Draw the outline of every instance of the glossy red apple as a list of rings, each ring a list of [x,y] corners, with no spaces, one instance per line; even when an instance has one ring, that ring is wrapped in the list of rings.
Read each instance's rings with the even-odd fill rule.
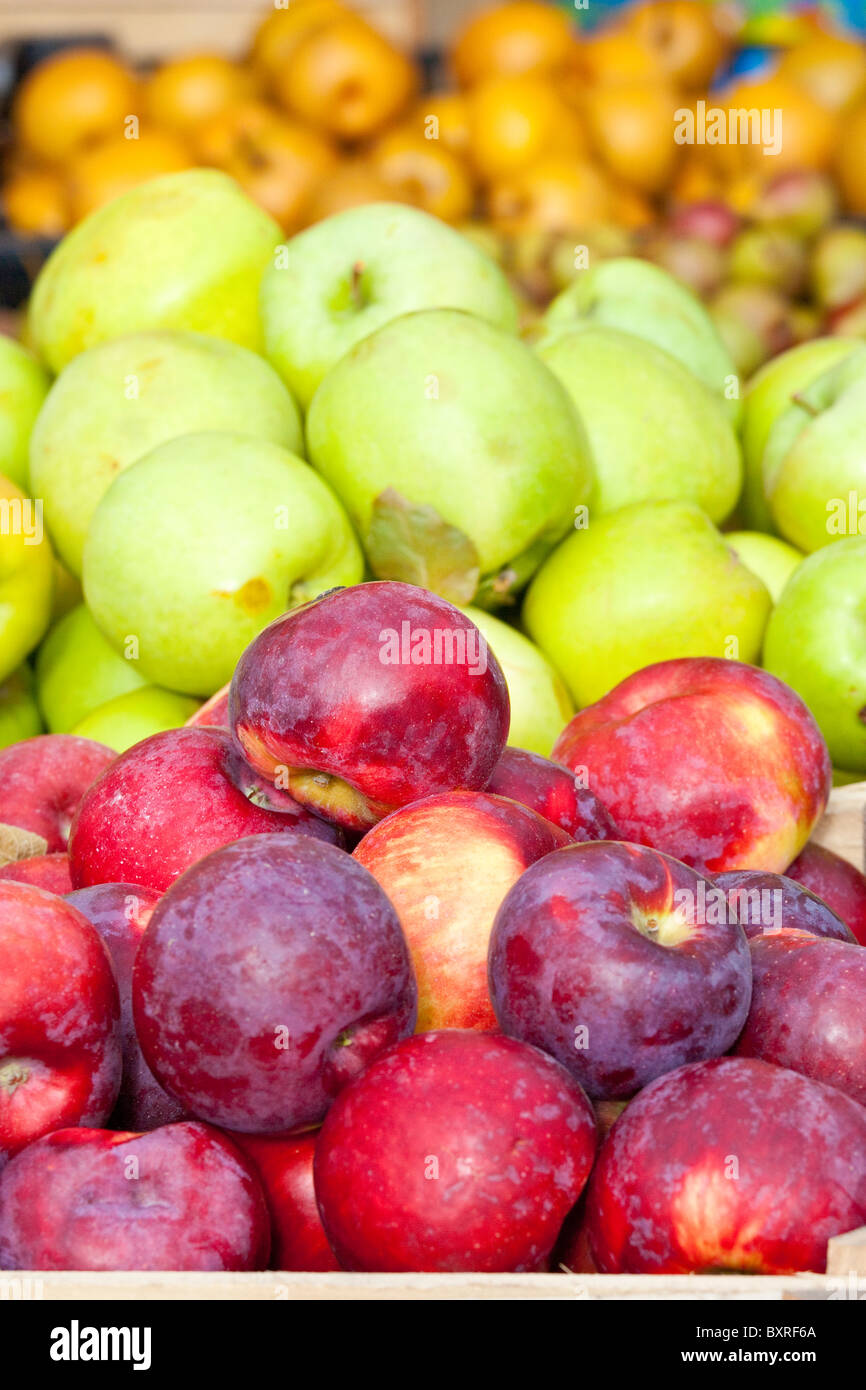
[[[59,895],[67,894],[72,888],[69,860],[67,853],[58,851],[15,861],[0,868],[0,881],[9,881],[29,884]]]
[[[202,1123],[176,1123],[142,1134],[108,1130],[61,1129],[36,1142],[10,1162],[0,1177],[0,1268],[34,1270],[194,1270],[198,1271],[255,1270],[267,1267],[270,1232],[268,1214],[260,1182],[248,1161],[224,1135]]]
[[[817,843],[809,842],[786,871],[787,876],[811,891],[827,903],[830,907],[847,925],[859,943],[866,946],[866,876],[845,859]]]
[[[612,818],[597,797],[587,788],[580,786],[576,775],[564,767],[538,754],[507,745],[499,758],[487,787],[487,791],[519,802],[566,831],[573,840],[618,840],[621,836]]]
[[[586,1199],[592,1252],[601,1272],[671,1274],[729,1271],[770,1274],[825,1270],[828,1239],[866,1223],[866,1111],[843,1093],[756,1058],[719,1058],[682,1068],[655,1081],[629,1104],[600,1151]]]
[[[471,1031],[450,1030],[418,1035],[389,1050],[335,1100],[321,1131],[315,1156],[315,1180],[321,1216],[331,1244],[345,1269],[379,1271],[532,1271],[547,1261],[564,1218],[579,1197],[592,1165],[597,1134],[592,1109],[580,1088],[553,1059],[512,1039]]]
[[[385,1047],[413,1030],[418,998],[407,947],[395,910],[371,875],[342,850],[306,836],[249,836],[217,851],[188,870],[157,903],[138,950],[133,975],[134,1019],[143,1054],[160,1083],[194,1115],[235,1131],[277,1134],[318,1124],[335,1093]]]
[[[44,734],[0,749],[0,824],[15,825],[45,838],[48,853],[65,850],[73,817],[84,793],[116,756],[112,750],[91,740],[67,734]]]
[[[830,937],[851,943],[855,939],[847,926],[822,899],[784,875],[745,870],[715,875],[714,885],[724,893],[726,908],[742,925],[749,940],[766,932],[787,928],[799,929],[817,937]]]
[[[271,1217],[272,1234],[271,1267],[277,1270],[304,1272],[335,1272],[342,1269],[328,1242],[316,1202],[313,1167],[318,1130],[294,1137],[267,1136],[232,1133],[230,1137],[252,1162],[262,1182]]]
[[[225,730],[207,727],[175,729],[151,736],[120,755],[90,789],[80,804],[70,834],[69,852],[73,882],[77,888],[105,882],[128,882],[163,892],[186,868],[217,848],[244,836],[266,833],[296,833],[334,842],[340,833],[275,788],[265,787],[242,759]]]
[[[492,924],[503,898],[531,863],[571,841],[566,832],[517,802],[486,793],[458,791],[430,797],[396,811],[370,830],[354,851],[354,857],[372,873],[394,905],[410,949],[418,985],[418,1029],[497,1027],[487,987],[487,953]]]
[[[506,742],[511,712],[503,673],[478,629],[464,614],[443,599],[412,585],[384,580],[334,591],[280,618],[261,633],[241,656],[231,685],[230,716],[236,739],[252,766],[311,809],[352,830],[364,830],[391,811],[428,795],[456,789],[483,790]]]
[[[749,1015],[735,1050],[738,1055],[762,1058],[844,1091],[866,1107],[866,950],[857,943],[819,937],[800,930],[785,929],[754,938],[750,943],[753,971],[753,994]]]
[[[769,673],[733,660],[706,658],[678,658],[641,669],[573,718],[556,743],[552,756],[573,770],[588,770],[590,784],[628,839],[671,854],[703,873],[714,874],[735,869],[761,869],[781,874],[804,845],[825,808],[832,782],[828,750],[812,715],[794,691]]]
[[[107,950],[88,920],[61,898],[30,885],[2,881],[0,891],[0,1162],[53,1129],[74,1125],[97,1126],[105,1122],[115,1103],[121,1080],[118,991]]]
[[[502,1032],[544,1049],[566,1067],[592,1098],[629,1097],[657,1076],[687,1063],[720,1055],[733,1045],[747,1017],[751,985],[749,949],[738,921],[703,910],[711,884],[680,862],[639,845],[600,841],[561,849],[528,869],[502,903],[492,931],[489,956],[490,994]]]
[[[92,923],[109,951],[119,989],[123,1067],[120,1093],[111,1118],[112,1127],[123,1130],[145,1131],[184,1118],[184,1108],[163,1090],[147,1065],[138,1043],[133,1022],[131,994],[133,965],[138,946],[159,897],[155,891],[130,884],[113,883],[96,885],[69,893],[66,899]]]

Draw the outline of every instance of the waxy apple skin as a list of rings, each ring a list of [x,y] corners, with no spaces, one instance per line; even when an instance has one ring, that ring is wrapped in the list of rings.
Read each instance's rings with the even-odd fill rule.
[[[284,1133],[318,1124],[335,1094],[381,1050],[414,1030],[418,997],[407,947],[395,910],[370,874],[341,849],[303,836],[251,836],[217,851],[187,871],[157,904],[138,950],[133,973],[133,1005],[136,1030],[145,1059],[161,1084],[193,1114],[226,1128],[253,1133]]]
[[[817,937],[795,929],[785,929],[752,939],[750,944],[753,974],[753,995],[748,1019],[734,1051],[737,1055],[761,1058],[841,1090],[866,1107],[866,950],[857,943]]]
[[[308,835],[334,843],[340,834],[275,788],[264,788],[233,747],[227,732],[210,727],[172,730],[150,737],[118,757],[83,798],[70,833],[70,858],[73,883],[77,889],[100,883],[129,882],[162,893],[191,864],[223,845],[244,836],[267,833]]]
[[[654,1078],[687,1063],[723,1054],[736,1040],[748,1013],[751,985],[749,948],[736,919],[716,923],[701,907],[701,877],[671,857],[633,844],[598,842],[571,846],[548,856],[525,872],[499,908],[491,936],[488,965],[491,1000],[502,1032],[550,1052],[594,1098],[613,1099],[631,1096]]]
[[[47,853],[65,851],[73,817],[84,794],[96,779],[115,759],[114,751],[90,740],[63,734],[45,734],[0,750],[0,822],[25,829],[43,837],[47,843]]]
[[[824,900],[845,923],[861,945],[866,945],[866,876],[846,860],[823,846],[810,841],[786,871],[788,876]]]
[[[122,1130],[146,1131],[185,1117],[184,1108],[164,1091],[146,1064],[135,1034],[131,1000],[132,974],[136,951],[159,896],[155,891],[131,884],[107,883],[69,892],[66,900],[90,921],[108,949],[118,986],[120,1002],[120,1023],[123,1064],[120,1092],[111,1117],[111,1127]]]
[[[271,1268],[283,1271],[312,1272],[338,1272],[341,1268],[328,1242],[316,1202],[313,1167],[318,1131],[293,1137],[251,1135],[232,1132],[229,1137],[249,1158],[261,1180],[270,1212],[272,1231]]]
[[[511,1039],[471,1031],[449,1030],[418,1035],[389,1050],[337,1098],[326,1119],[317,1144],[314,1170],[319,1209],[329,1239],[344,1269],[374,1271],[500,1272],[534,1270],[546,1263],[564,1219],[584,1187],[595,1153],[596,1127],[591,1106],[577,1084],[550,1057]]]
[[[64,852],[53,852],[13,862],[0,868],[0,881],[10,881],[29,884],[58,895],[68,894],[73,888],[70,873],[68,855]]]
[[[459,1028],[492,1029],[497,1025],[487,987],[487,956],[490,933],[497,910],[506,894],[532,862],[570,842],[569,834],[516,801],[487,793],[457,791],[426,798],[392,813],[366,834],[353,854],[373,875],[395,907],[412,955],[419,991],[418,1029]]]
[[[267,1268],[270,1235],[269,1218],[261,1185],[251,1165],[227,1138],[206,1124],[187,1122],[169,1125],[144,1134],[124,1131],[60,1129],[32,1145],[9,1164],[0,1178],[0,1268],[42,1270],[150,1270],[243,1271]]]
[[[488,783],[487,791],[519,802],[564,829],[574,841],[622,839],[619,831],[610,814],[592,791],[579,785],[576,775],[568,769],[538,754],[510,746],[504,749]]]
[[[725,892],[729,909],[741,924],[746,935],[750,940],[765,933],[789,928],[807,932],[816,937],[834,938],[846,942],[854,942],[855,938],[845,923],[822,899],[784,875],[744,870],[715,875],[715,886]]]
[[[107,1120],[117,1097],[121,1076],[118,991],[107,950],[92,926],[77,910],[58,897],[29,885],[0,882],[0,956],[4,963],[0,985],[0,1167],[12,1154],[52,1130],[71,1125],[99,1126]]]
[[[826,746],[812,714],[796,693],[769,673],[736,661],[706,657],[663,661],[635,673],[595,704],[579,712],[563,732],[553,750],[553,757],[569,768],[587,768],[592,786],[628,840],[652,846],[707,874],[754,868],[781,874],[809,838],[826,805],[831,787],[831,768]]]
[[[283,786],[301,803],[349,829],[364,830],[391,811],[422,797],[458,788],[481,791],[486,784],[506,742],[509,722],[509,700],[503,673],[472,622],[445,600],[412,585],[382,581],[333,592],[277,620],[253,641],[239,660],[230,689],[230,719],[238,745],[254,769]],[[443,634],[466,643],[467,660],[411,662],[411,645],[402,643],[402,634]],[[386,640],[390,633],[399,645],[391,649]],[[420,639],[416,652],[425,655]],[[481,654],[473,663],[472,650]]]
[[[755,1058],[720,1058],[679,1069],[649,1085],[624,1111],[602,1148],[589,1185],[587,1207],[591,1249],[601,1272],[669,1274],[733,1271],[770,1275],[825,1270],[828,1238],[861,1226],[866,1218],[866,1111],[839,1091]]]

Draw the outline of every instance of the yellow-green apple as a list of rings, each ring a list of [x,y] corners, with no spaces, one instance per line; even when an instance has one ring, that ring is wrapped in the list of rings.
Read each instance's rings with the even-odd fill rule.
[[[424,798],[390,814],[363,837],[353,856],[371,872],[394,905],[409,946],[418,985],[418,1031],[439,1028],[496,1028],[496,1021],[487,987],[488,942],[496,913],[507,892],[535,860],[571,842],[570,834],[515,800],[480,792],[457,791]]]
[[[563,829],[576,841],[601,840],[617,840],[621,838],[618,828],[604,806],[594,794],[580,783],[580,778],[563,766],[541,755],[515,747],[505,747],[488,784],[487,792],[517,801]]]
[[[362,555],[344,511],[325,482],[300,458],[270,442],[232,434],[203,433],[183,436],[159,446],[117,477],[94,513],[84,552],[84,594],[96,623],[118,651],[136,650],[139,671],[149,682],[187,694],[209,696],[230,678],[240,653],[260,630],[283,612],[337,585],[356,584],[363,575]]]
[[[741,376],[747,377],[769,358],[784,351],[797,341],[796,320],[791,301],[778,290],[768,285],[732,283],[723,286],[710,300],[710,312],[717,330],[734,357]]]
[[[825,809],[832,783],[828,750],[813,716],[794,690],[768,673],[737,661],[714,658],[688,658],[657,663],[635,673],[595,704],[579,712],[559,738],[552,756],[569,768],[587,771],[588,783],[616,821],[624,837],[674,856],[704,874],[743,868],[782,873],[805,844]]]
[[[0,472],[24,490],[28,492],[28,445],[33,425],[47,393],[49,385],[48,376],[31,352],[5,334],[0,336]]]
[[[43,525],[41,505],[27,498],[15,484],[0,473],[0,681],[5,681],[41,639],[50,622],[54,579],[53,555]]]
[[[153,329],[191,330],[225,338],[255,350],[262,346],[258,299],[259,283],[281,239],[281,228],[224,173],[211,169],[195,169],[163,176],[136,187],[90,214],[61,241],[38,275],[29,304],[28,336],[39,356],[55,374],[84,349],[128,333]]]
[[[96,779],[114,760],[114,751],[94,741],[66,734],[45,734],[14,744],[0,751],[0,825],[20,828],[44,839],[49,852],[65,850],[72,820],[83,795]]]
[[[510,700],[509,744],[547,757],[558,734],[574,713],[574,705],[560,675],[534,643],[514,627],[482,609],[470,607],[463,610],[480,631],[491,649],[495,652],[505,678]]]
[[[726,531],[724,538],[743,564],[764,583],[774,603],[778,602],[787,581],[804,557],[803,553],[779,538],[760,531]]]
[[[315,395],[306,423],[309,458],[343,501],[358,531],[374,575],[423,585],[458,603],[471,603],[479,591],[499,600],[521,584],[572,524],[576,508],[588,501],[593,470],[584,432],[563,386],[527,345],[500,328],[462,311],[424,310],[395,319],[353,347],[330,372]]]
[[[278,252],[262,281],[261,306],[267,355],[306,409],[325,375],[355,344],[397,316],[423,309],[441,307],[464,310],[516,333],[519,311],[503,270],[475,243],[419,209],[392,203],[370,203],[335,214],[296,236]]]
[[[33,494],[42,499],[46,524],[53,542],[69,569],[80,576],[85,538],[97,504],[119,472],[166,440],[203,431],[243,432],[303,454],[303,433],[299,410],[273,368],[245,347],[203,334],[183,332],[144,332],[113,339],[78,355],[58,376],[38,417],[30,446],[30,477]]]
[[[826,739],[834,765],[866,776],[866,536],[842,540],[807,557],[791,578],[767,626],[763,658],[766,669],[790,684],[809,705]]]
[[[537,345],[539,355],[566,389],[586,430],[595,469],[595,481],[589,504],[593,517],[637,502],[679,499],[696,503],[718,524],[730,514],[740,493],[743,471],[738,439],[723,400],[667,351],[630,333],[585,320],[574,327],[557,332]]]
[[[809,253],[801,237],[780,229],[756,225],[745,228],[736,235],[728,250],[727,277],[737,283],[769,285],[792,297],[798,296],[805,288],[809,267]]]
[[[579,707],[597,700],[626,676],[655,661],[686,656],[733,656],[747,662],[757,660],[772,601],[763,582],[743,564],[699,507],[683,502],[640,503],[591,521],[587,528],[574,531],[542,566],[526,594],[522,618],[531,637],[561,673]]]
[[[93,710],[118,696],[140,688],[147,683],[139,672],[135,660],[129,660],[109,643],[97,627],[87,607],[82,602],[52,626],[40,647],[36,659],[36,686],[39,704],[49,730],[55,733],[68,732]]]
[[[43,729],[42,721],[34,692],[34,681],[30,667],[25,663],[0,683],[0,749],[41,733]]]
[[[830,227],[824,231],[812,249],[811,258],[811,288],[817,303],[825,309],[838,309],[860,298],[866,291],[866,232],[861,226],[843,224]]]
[[[199,708],[198,700],[152,685],[146,685],[118,696],[91,710],[71,729],[72,733],[99,741],[119,753],[154,734],[177,728],[186,724]]]
[[[857,867],[825,847],[810,841],[786,871],[787,876],[803,886],[824,901],[847,925],[858,942],[866,946],[866,877]]]
[[[772,179],[759,190],[749,209],[751,217],[764,226],[794,234],[807,242],[812,240],[835,216],[838,206],[837,189],[831,175],[813,170],[799,170],[780,174]]]

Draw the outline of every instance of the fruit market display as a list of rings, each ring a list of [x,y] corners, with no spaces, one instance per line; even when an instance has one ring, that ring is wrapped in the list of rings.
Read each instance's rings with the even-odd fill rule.
[[[15,120],[40,172],[97,158],[132,100],[146,102],[149,132],[194,152],[205,135],[226,158],[190,153],[108,199],[92,197],[35,279],[22,341],[0,341],[0,1270],[687,1274],[824,1272],[829,1239],[866,1225],[866,875],[815,839],[835,784],[866,784],[866,350],[860,335],[859,227],[833,221],[828,136],[866,94],[852,44],[814,35],[761,82],[796,91],[798,158],[764,187],[755,169],[721,159],[694,200],[664,201],[696,173],[668,129],[664,151],[646,113],[705,91],[733,44],[692,0],[632,7],[594,34],[575,36],[561,9],[509,3],[468,24],[452,52],[457,92],[436,95],[455,168],[471,168],[471,202],[538,172],[540,153],[509,149],[509,102],[526,99],[561,144],[555,155],[605,207],[654,205],[653,245],[605,241],[527,315],[527,287],[489,227],[407,195],[384,170],[426,154],[412,64],[335,0],[302,0],[261,27],[249,66],[200,59],[162,64],[143,84],[108,54],[86,60],[101,99],[54,120],[69,91],[47,63],[22,86]],[[227,153],[249,138],[316,164],[334,200],[320,219],[279,208]],[[745,335],[736,305],[803,295],[809,275],[827,313],[805,333]],[[676,257],[700,244],[739,268],[737,282],[698,285]],[[751,222],[727,194],[761,184]],[[799,256],[803,279],[777,278]]]

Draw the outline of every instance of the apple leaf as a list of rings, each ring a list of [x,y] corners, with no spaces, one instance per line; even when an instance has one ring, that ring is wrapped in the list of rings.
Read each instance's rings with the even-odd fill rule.
[[[480,561],[475,545],[466,534],[443,519],[434,507],[412,502],[390,487],[375,498],[365,548],[371,570],[377,578],[403,581],[424,587],[458,605],[471,603],[477,589],[480,575]]]
[[[43,855],[47,852],[47,841],[39,835],[16,826],[0,824],[0,867],[15,862]]]

